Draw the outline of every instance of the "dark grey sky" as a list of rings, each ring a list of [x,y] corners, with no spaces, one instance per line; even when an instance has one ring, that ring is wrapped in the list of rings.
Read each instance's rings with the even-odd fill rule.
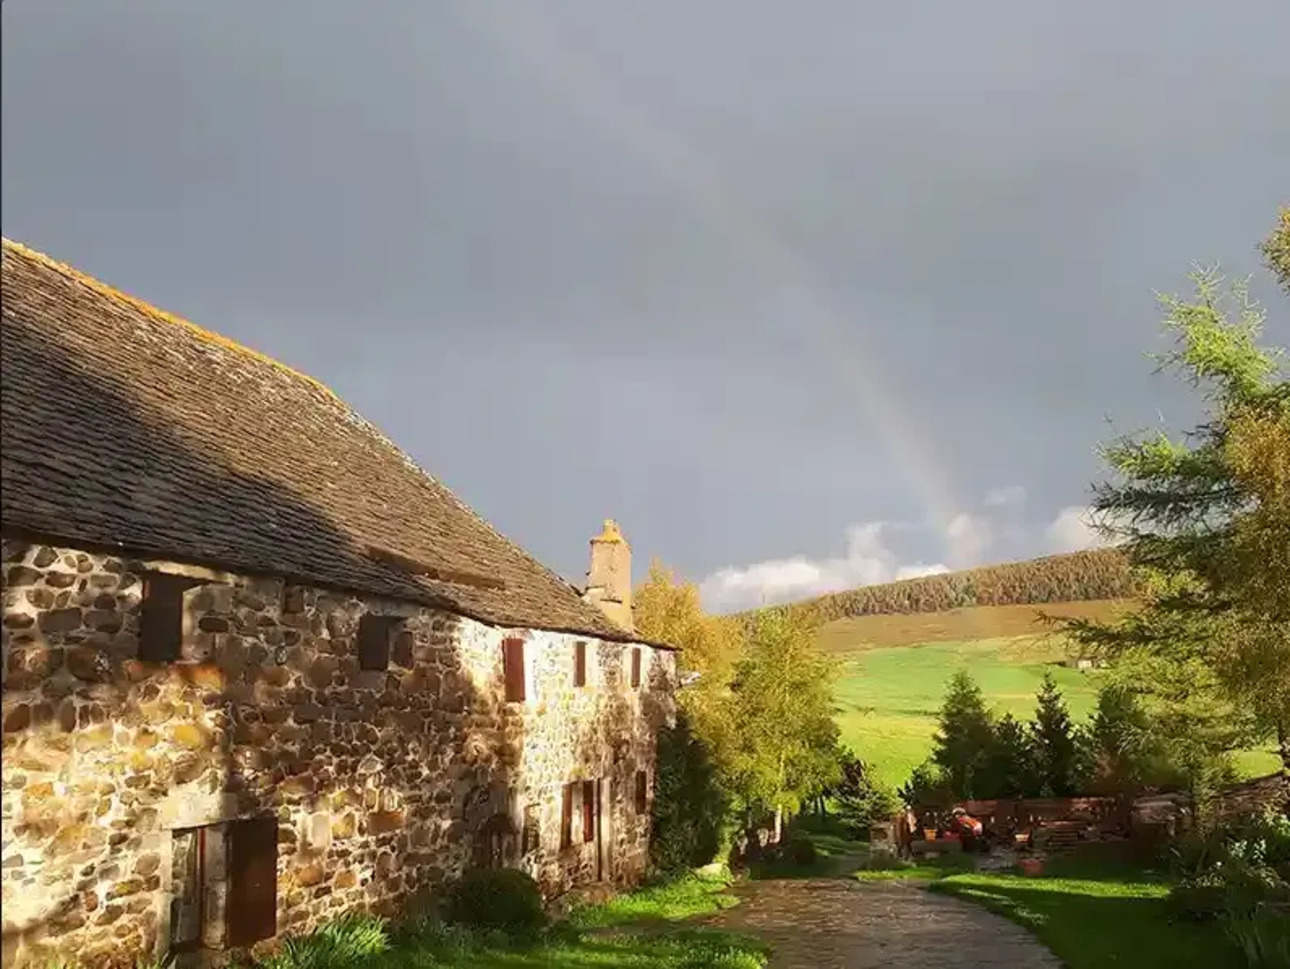
[[[619,517],[640,562],[657,555],[698,581],[715,607],[890,577],[905,571],[1038,554],[1082,541],[1078,517],[1109,415],[1124,429],[1190,416],[1185,399],[1141,357],[1159,344],[1154,291],[1180,290],[1193,260],[1218,261],[1241,274],[1257,269],[1256,245],[1290,195],[1290,4],[1285,0],[930,3],[540,0],[275,0],[5,0],[3,8],[3,232],[324,380],[507,534],[575,580],[585,568],[586,541],[604,516]],[[1260,278],[1255,289],[1273,305],[1268,340],[1290,344],[1285,308]]]

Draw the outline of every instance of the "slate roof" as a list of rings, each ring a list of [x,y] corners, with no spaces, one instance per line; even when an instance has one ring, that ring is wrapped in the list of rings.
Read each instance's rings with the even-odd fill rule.
[[[577,590],[495,530],[323,385],[269,358],[135,299],[7,238],[3,241],[0,442],[0,523],[5,529],[237,571],[273,574],[347,590],[421,602],[494,624],[564,631],[620,641],[640,641],[580,598]],[[426,422],[450,420],[452,415],[426,411]]]

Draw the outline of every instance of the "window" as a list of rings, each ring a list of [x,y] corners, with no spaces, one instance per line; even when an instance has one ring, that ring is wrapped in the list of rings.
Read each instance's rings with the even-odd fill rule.
[[[594,780],[584,780],[582,784],[582,839],[584,843],[592,842],[595,838],[595,829],[596,785]]]
[[[634,797],[635,809],[638,814],[643,814],[647,811],[648,805],[648,773],[642,769],[635,772],[635,780]]]
[[[633,647],[631,651],[630,668],[630,684],[633,689],[638,689],[641,684],[641,668],[642,664],[641,649],[638,647]]]
[[[137,658],[146,662],[173,662],[181,659],[183,638],[184,595],[190,588],[203,583],[199,580],[175,574],[154,572],[144,575]]]
[[[585,641],[576,641],[574,647],[574,662],[573,685],[577,687],[585,687],[587,682],[587,645]]]
[[[245,947],[274,936],[277,929],[277,818],[271,815],[173,831],[171,872],[169,949],[174,952]]]
[[[573,843],[572,832],[574,794],[577,783],[566,783],[562,790],[561,829],[561,838],[560,845],[562,849],[570,847]]]
[[[509,637],[502,642],[503,656],[503,669],[505,684],[505,698],[507,702],[523,702],[526,698],[525,668],[524,659],[524,640],[517,637]]]
[[[562,792],[561,833],[561,848],[567,848],[576,843],[589,843],[596,839],[597,803],[597,783],[593,780],[567,782]]]
[[[369,614],[361,616],[358,634],[358,648],[360,669],[366,671],[383,671],[388,669],[390,656],[390,645],[393,633],[403,621],[398,617]]]

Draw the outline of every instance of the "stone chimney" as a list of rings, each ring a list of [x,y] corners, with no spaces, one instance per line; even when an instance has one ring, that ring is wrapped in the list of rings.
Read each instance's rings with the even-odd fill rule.
[[[615,521],[607,519],[600,534],[591,539],[591,561],[584,599],[596,605],[612,622],[628,631],[634,631],[631,603],[631,549]]]

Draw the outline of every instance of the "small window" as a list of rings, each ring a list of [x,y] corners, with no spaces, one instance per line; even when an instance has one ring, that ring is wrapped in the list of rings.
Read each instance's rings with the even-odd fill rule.
[[[227,943],[230,947],[243,948],[276,935],[278,825],[276,817],[269,815],[235,821],[229,825],[228,882]]]
[[[641,684],[641,670],[642,664],[641,649],[638,647],[633,647],[631,651],[630,668],[630,684],[633,689],[639,689]]]
[[[635,779],[634,797],[635,809],[638,814],[645,814],[648,808],[648,775],[646,771],[642,770],[638,770],[635,774]]]
[[[166,573],[150,573],[144,576],[137,658],[146,662],[173,662],[181,659],[183,638],[184,593],[202,582],[190,577]]]
[[[361,616],[358,634],[358,646],[360,669],[366,671],[383,671],[388,669],[390,656],[390,645],[393,633],[402,621],[397,617],[368,614]]]
[[[505,684],[505,698],[507,702],[523,702],[526,698],[525,667],[524,660],[524,640],[517,637],[512,637],[503,640],[503,669]]]
[[[574,669],[573,682],[575,687],[585,687],[587,682],[587,645],[585,641],[576,641],[574,647]]]
[[[595,838],[595,829],[596,785],[594,780],[587,780],[582,782],[582,839],[584,843],[592,842]]]
[[[562,790],[561,829],[560,845],[562,849],[570,847],[573,842],[572,834],[574,793],[577,786],[577,782],[565,784]]]

